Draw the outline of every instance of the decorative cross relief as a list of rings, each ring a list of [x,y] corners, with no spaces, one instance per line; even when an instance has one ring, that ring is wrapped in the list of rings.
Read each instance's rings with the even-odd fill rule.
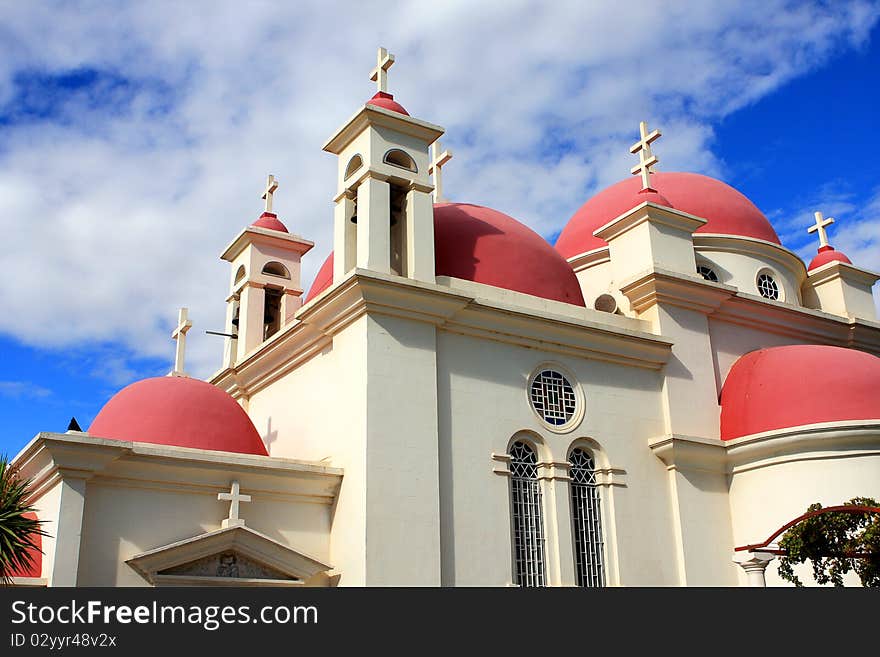
[[[387,79],[387,71],[393,64],[395,60],[394,55],[388,52],[384,47],[378,47],[377,64],[375,68],[371,70],[370,80],[377,82],[377,91],[387,93],[388,80]]]
[[[447,202],[443,196],[442,187],[442,168],[446,163],[452,159],[452,152],[447,149],[442,150],[439,139],[432,144],[432,158],[429,166],[428,173],[433,174],[434,184],[434,202],[438,203]]]
[[[274,176],[275,175],[268,175],[266,188],[261,198],[265,200],[265,212],[269,213],[273,213],[273,196],[279,185]]]
[[[218,493],[218,501],[230,501],[230,508],[228,517],[222,521],[222,528],[225,528],[245,525],[244,520],[239,517],[239,504],[242,502],[251,502],[251,495],[240,494],[240,486],[239,481],[235,480],[231,482],[231,491],[228,493]]]
[[[815,221],[815,225],[811,226],[807,229],[810,234],[818,231],[820,243],[820,248],[827,247],[829,246],[827,235],[826,227],[834,223],[836,219],[830,218],[824,219],[822,212],[814,212]]]
[[[660,130],[656,129],[649,133],[646,122],[642,121],[640,124],[640,140],[630,147],[630,152],[634,154],[638,153],[640,158],[639,165],[632,167],[631,174],[636,175],[641,174],[643,190],[652,190],[649,176],[651,172],[651,167],[657,164],[659,160],[652,152],[650,144],[661,136]]]
[[[176,347],[175,364],[170,376],[186,376],[184,368],[186,332],[192,327],[192,323],[188,318],[188,309],[185,307],[179,309],[179,318],[178,325],[171,334],[172,339],[176,340]]]

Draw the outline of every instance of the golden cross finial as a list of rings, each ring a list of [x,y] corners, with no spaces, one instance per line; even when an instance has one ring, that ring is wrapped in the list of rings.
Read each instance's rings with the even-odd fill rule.
[[[265,212],[269,213],[273,213],[273,196],[279,185],[274,176],[270,174],[267,179],[266,189],[261,198],[265,200]]]
[[[808,233],[819,232],[820,248],[830,246],[827,237],[826,227],[834,223],[836,221],[832,218],[824,219],[822,212],[816,211],[814,215],[816,223],[808,228]]]
[[[631,172],[633,175],[642,174],[642,190],[652,189],[650,183],[650,168],[658,163],[659,159],[653,155],[650,144],[661,136],[661,132],[657,128],[649,133],[646,122],[642,121],[640,124],[640,140],[630,147],[630,152],[634,154],[638,153],[640,157],[639,165],[632,167]]]
[[[395,60],[394,55],[390,53],[383,47],[379,47],[377,57],[377,65],[371,72],[370,80],[377,82],[377,91],[387,93],[387,71],[393,64]]]
[[[448,161],[452,159],[452,152],[449,150],[441,150],[441,146],[439,140],[432,143],[432,159],[428,171],[429,175],[433,173],[434,185],[434,202],[438,203],[447,202],[443,196],[442,191],[442,168]]]
[[[179,320],[178,325],[171,334],[172,339],[176,340],[176,351],[174,368],[170,374],[173,376],[186,376],[184,368],[186,332],[192,327],[192,323],[188,318],[188,309],[184,307],[179,309]]]

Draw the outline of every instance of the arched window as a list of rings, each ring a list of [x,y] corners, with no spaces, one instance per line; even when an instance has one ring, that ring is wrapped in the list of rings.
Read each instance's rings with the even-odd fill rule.
[[[582,448],[574,448],[569,455],[570,475],[571,504],[574,540],[577,585],[587,587],[604,587],[603,545],[600,514],[600,500],[595,475],[593,456]]]
[[[363,164],[362,158],[359,154],[355,154],[350,160],[347,166],[344,174],[344,178],[347,179],[358,170],[360,169]]]
[[[246,271],[243,265],[238,268],[236,273],[234,281],[234,285],[236,285],[244,279],[246,275]]]
[[[414,159],[407,153],[400,149],[390,149],[384,156],[383,161],[388,164],[405,169],[414,173],[418,172]]]
[[[262,269],[262,273],[268,275],[289,279],[290,275],[286,267],[280,262],[273,261],[265,264]]]
[[[515,578],[517,584],[521,586],[545,586],[544,537],[541,494],[539,482],[537,478],[537,458],[534,449],[523,441],[517,441],[510,447],[511,498]]]

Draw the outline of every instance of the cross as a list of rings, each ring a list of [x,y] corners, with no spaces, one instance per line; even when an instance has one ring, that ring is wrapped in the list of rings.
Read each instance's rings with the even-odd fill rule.
[[[452,159],[452,152],[446,149],[442,150],[438,139],[432,145],[432,159],[428,171],[429,175],[433,173],[434,183],[434,203],[440,203],[445,202],[442,192],[442,168],[448,161]]]
[[[185,376],[184,368],[185,346],[186,334],[193,324],[187,317],[188,309],[184,307],[179,309],[179,320],[178,325],[171,334],[172,339],[176,340],[176,351],[174,368],[170,374],[174,376]]]
[[[387,93],[387,71],[393,64],[395,60],[394,55],[389,53],[384,47],[379,47],[377,57],[377,66],[371,72],[370,80],[377,82],[377,91]]]
[[[265,212],[269,213],[273,213],[273,196],[279,185],[274,176],[270,174],[267,179],[267,186],[261,198],[265,200]]]
[[[820,248],[830,246],[827,237],[826,227],[835,222],[836,221],[832,218],[823,219],[823,213],[816,211],[814,215],[816,223],[808,228],[808,233],[819,232]]]
[[[651,167],[657,164],[659,160],[651,151],[651,143],[661,136],[661,132],[656,129],[648,133],[647,123],[643,121],[640,124],[640,140],[630,147],[630,152],[633,154],[639,153],[640,159],[639,165],[632,167],[631,172],[634,176],[640,173],[642,178],[642,189],[645,190],[651,189],[649,176]]]
[[[251,502],[251,495],[244,495],[240,493],[240,486],[239,481],[235,480],[231,482],[231,491],[228,493],[219,493],[217,497],[221,501],[230,501],[230,508],[228,518],[222,521],[222,528],[241,526],[245,525],[244,520],[239,518],[239,504],[242,502]]]

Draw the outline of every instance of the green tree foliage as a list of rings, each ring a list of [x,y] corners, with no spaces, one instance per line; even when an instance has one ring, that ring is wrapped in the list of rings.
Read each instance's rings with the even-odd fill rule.
[[[814,516],[798,523],[787,530],[779,542],[779,547],[787,552],[781,557],[778,572],[782,578],[799,586],[804,586],[793,570],[794,566],[809,561],[812,566],[813,576],[817,583],[843,586],[843,576],[854,569],[864,587],[880,587],[880,515],[869,513],[852,513],[833,511]],[[864,497],[857,497],[846,502],[846,506],[880,507],[876,500]],[[808,512],[823,509],[822,504],[816,503],[809,506]]]
[[[30,480],[21,479],[16,468],[12,466],[5,455],[0,455],[0,583],[9,584],[14,571],[27,569],[33,562],[33,551],[37,550],[36,541],[38,536],[48,535],[42,528],[42,521],[27,516],[35,511],[29,500]]]

